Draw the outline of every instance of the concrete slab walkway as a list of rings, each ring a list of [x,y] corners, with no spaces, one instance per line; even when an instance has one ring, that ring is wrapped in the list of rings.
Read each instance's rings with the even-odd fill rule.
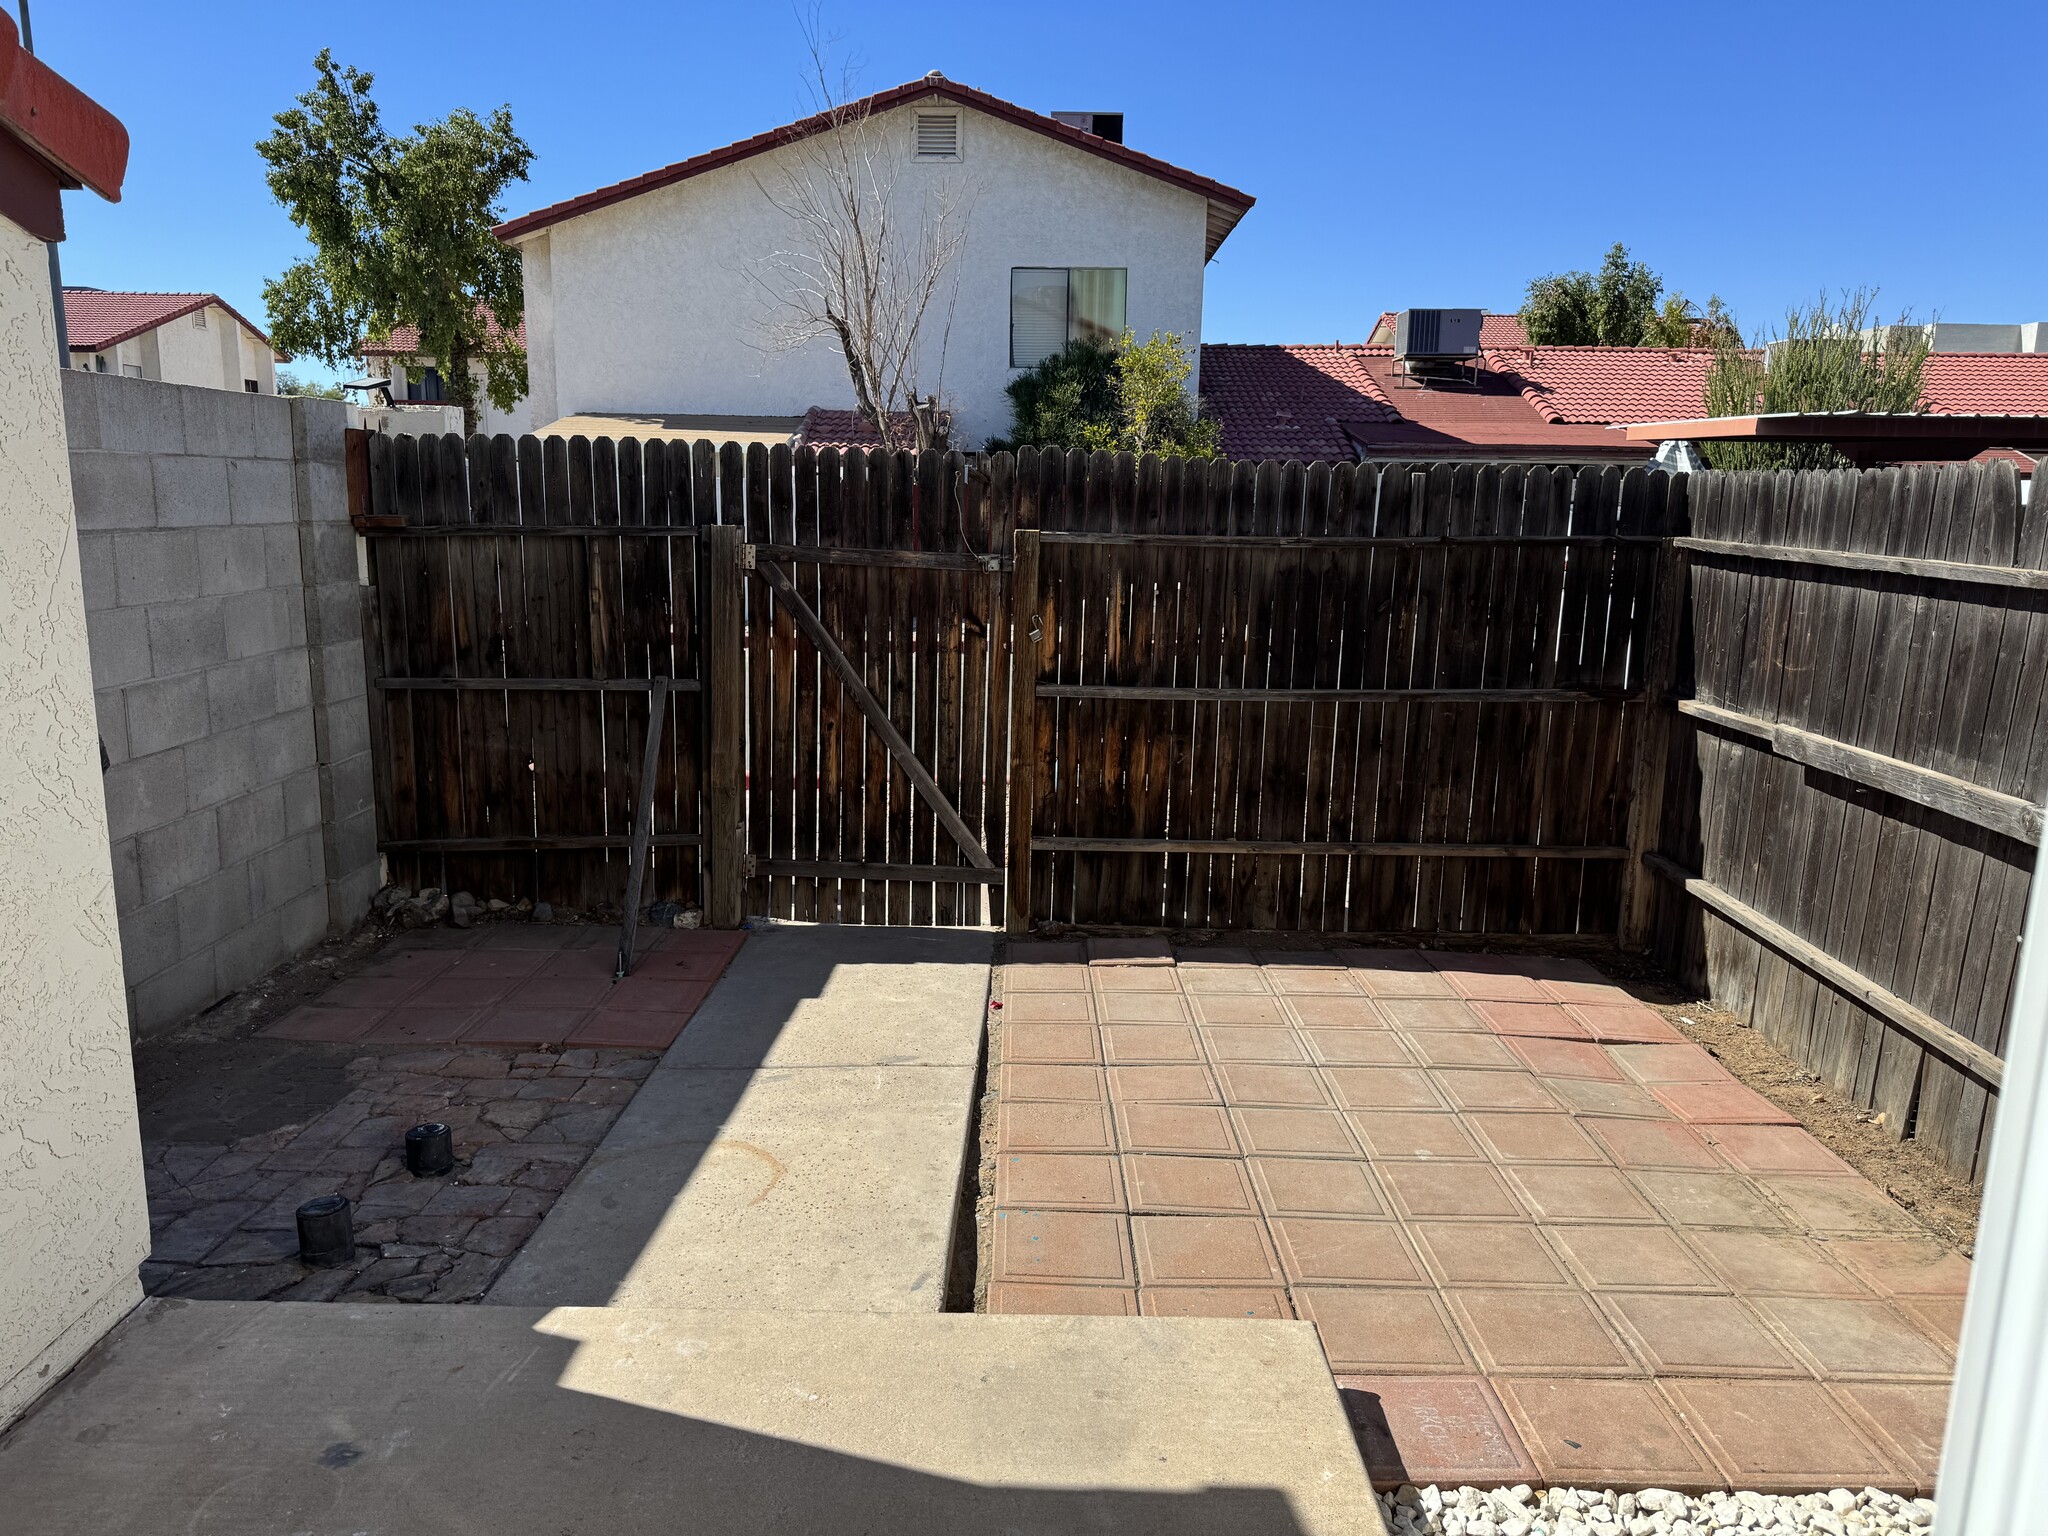
[[[1931,1492],[1969,1265],[1661,1017],[1580,961],[1383,949],[1313,952],[1173,951],[1159,941],[1013,946],[1001,983],[998,1153],[990,1311],[1302,1318],[1315,1323],[1380,1481],[1804,1491],[1841,1485]]]
[[[1116,1531],[1122,1536],[1364,1536],[1384,1529],[1309,1327],[1179,1320],[843,1315],[822,1336],[817,1318],[794,1314],[149,1301],[0,1443],[0,1499],[9,1527],[43,1536],[249,1536],[280,1531],[498,1536],[513,1532],[921,1533],[999,1531],[1024,1536]]]
[[[986,1011],[993,939],[983,932],[818,926],[769,929],[753,936],[587,1164],[489,1294],[491,1303],[516,1306],[609,1305],[819,1312],[939,1312],[944,1301]]]

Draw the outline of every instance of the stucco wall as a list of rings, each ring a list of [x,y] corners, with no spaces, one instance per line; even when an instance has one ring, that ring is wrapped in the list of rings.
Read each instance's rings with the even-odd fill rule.
[[[528,246],[529,344],[545,363],[533,373],[532,424],[590,410],[800,415],[809,405],[852,406],[843,358],[823,339],[790,353],[763,344],[775,312],[748,273],[794,238],[791,223],[767,199],[791,150],[778,150],[557,224]],[[935,301],[924,331],[926,389],[936,381],[936,361],[945,340],[944,395],[956,409],[956,445],[970,448],[1008,427],[1010,269],[1020,266],[1127,267],[1129,325],[1142,338],[1155,329],[1178,332],[1192,346],[1201,338],[1206,203],[1204,198],[1068,145],[963,107],[961,161],[920,163],[910,156],[913,103],[873,119],[873,127],[901,156],[895,186],[902,217],[913,221],[926,196],[949,184],[967,203],[966,239],[957,262],[958,286]]]
[[[138,1032],[169,1027],[363,915],[378,883],[356,538],[347,520],[343,444],[348,409],[339,401],[266,396],[73,372],[62,375],[100,733],[110,762],[104,783],[130,1013]]]
[[[477,432],[483,435],[519,434],[530,430],[531,412],[526,398],[518,399],[510,409],[501,409],[488,399],[486,392],[487,371],[483,365],[472,363],[471,370],[477,401]],[[403,400],[408,380],[416,373],[423,374],[426,368],[436,364],[432,357],[422,357],[410,368],[392,361],[387,370],[394,400]],[[458,423],[454,430],[459,430],[459,407],[455,407]]]
[[[0,218],[0,526],[0,862],[0,1147],[0,1425],[13,1418],[141,1297],[136,1272],[150,1245],[109,857],[56,353],[45,246]]]

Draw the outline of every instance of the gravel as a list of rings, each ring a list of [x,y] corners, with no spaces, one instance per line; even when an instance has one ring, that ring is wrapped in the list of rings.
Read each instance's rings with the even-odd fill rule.
[[[1523,1484],[1495,1490],[1406,1485],[1378,1497],[1392,1536],[1642,1536],[1762,1536],[1766,1533],[1824,1533],[1829,1536],[1888,1536],[1892,1533],[1926,1533],[1931,1527],[1935,1508],[1933,1500],[1908,1498],[1871,1488],[1784,1495],[1743,1492],[1694,1496],[1654,1489],[1631,1493],[1564,1488],[1542,1490]]]

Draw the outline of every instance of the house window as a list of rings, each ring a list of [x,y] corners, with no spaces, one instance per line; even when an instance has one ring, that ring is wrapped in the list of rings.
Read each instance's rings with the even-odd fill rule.
[[[436,367],[428,366],[417,378],[408,378],[406,386],[406,399],[419,402],[441,402],[445,399],[444,385]]]
[[[123,365],[122,372],[126,377],[140,379],[144,376],[143,370],[140,365]]]
[[[920,111],[915,114],[915,158],[922,160],[941,160],[956,161],[961,158],[961,133],[960,114],[951,111],[935,112]]]
[[[244,383],[245,392],[254,393],[260,393],[260,386],[258,380],[245,378]]]
[[[1126,328],[1127,268],[1021,268],[1012,268],[1010,309],[1011,367],[1032,368],[1075,339],[1114,343]]]

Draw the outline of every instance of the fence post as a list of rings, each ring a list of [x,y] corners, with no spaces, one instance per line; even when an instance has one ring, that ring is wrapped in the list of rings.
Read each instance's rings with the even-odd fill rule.
[[[703,527],[706,585],[702,678],[705,692],[706,772],[705,838],[708,887],[704,902],[707,924],[714,928],[738,928],[743,916],[746,688],[740,528],[733,523]]]
[[[1660,836],[1674,705],[1669,697],[1675,684],[1679,644],[1687,597],[1688,553],[1670,541],[1678,530],[1670,530],[1658,550],[1649,633],[1639,701],[1624,707],[1638,711],[1629,767],[1628,850],[1621,901],[1619,942],[1622,949],[1639,951],[1649,947],[1658,879],[1645,860],[1655,850]]]
[[[1011,675],[1008,794],[1009,830],[1006,840],[1005,893],[1005,932],[1012,934],[1028,933],[1031,922],[1030,870],[1038,745],[1036,688],[1043,638],[1040,632],[1040,539],[1036,528],[1020,527],[1014,532],[1012,569],[1010,576]]]

